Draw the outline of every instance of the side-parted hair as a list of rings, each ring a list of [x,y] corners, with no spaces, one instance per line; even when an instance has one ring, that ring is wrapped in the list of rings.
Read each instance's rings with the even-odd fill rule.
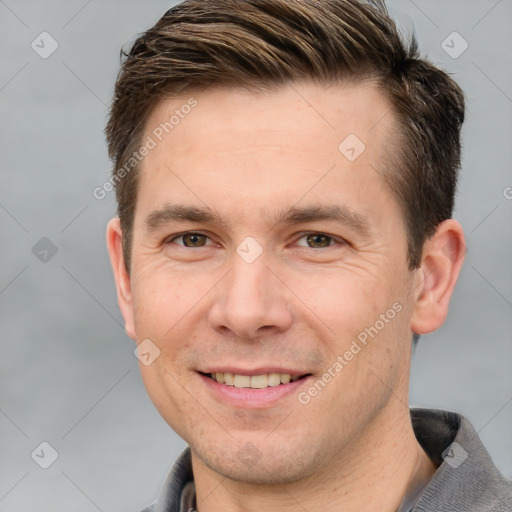
[[[461,153],[460,134],[465,109],[463,92],[450,76],[420,56],[414,35],[405,43],[382,0],[187,0],[167,11],[155,25],[137,38],[129,53],[121,49],[121,63],[106,129],[109,155],[114,165],[111,181],[114,185],[123,235],[123,253],[126,269],[130,273],[133,227],[140,164],[127,172],[127,163],[140,148],[148,119],[157,104],[164,98],[180,97],[214,86],[270,91],[289,83],[310,80],[321,85],[370,83],[377,86],[391,105],[394,122],[388,137],[390,145],[386,161],[380,163],[380,174],[396,198],[403,213],[407,229],[409,269],[420,266],[424,242],[435,233],[438,224],[452,216]]]

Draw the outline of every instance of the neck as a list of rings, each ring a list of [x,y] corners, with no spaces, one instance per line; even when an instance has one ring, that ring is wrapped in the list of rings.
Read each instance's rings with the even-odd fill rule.
[[[266,508],[276,511],[309,510],[356,512],[396,512],[421,488],[421,484],[427,480],[435,473],[436,469],[417,441],[411,424],[409,410],[397,399],[395,406],[386,408],[346,449],[339,450],[332,463],[306,478],[288,484],[257,485],[236,481],[218,474],[205,466],[192,449],[192,462],[196,491],[198,512],[213,512],[221,509],[227,512],[256,512]]]

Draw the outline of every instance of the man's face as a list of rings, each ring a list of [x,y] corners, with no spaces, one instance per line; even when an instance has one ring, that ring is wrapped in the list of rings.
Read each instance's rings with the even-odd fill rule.
[[[335,86],[327,88],[311,84],[295,84],[271,93],[261,94],[216,88],[193,95],[198,104],[159,142],[153,131],[180,110],[189,98],[164,100],[153,112],[147,124],[144,140],[150,135],[157,143],[142,162],[134,224],[131,278],[131,307],[126,326],[140,343],[148,339],[159,348],[160,356],[140,369],[149,395],[166,422],[191,446],[196,459],[217,473],[244,481],[261,482],[292,481],[311,474],[339,459],[373,430],[390,427],[391,419],[406,415],[411,332],[410,323],[417,274],[408,270],[406,234],[402,213],[380,175],[385,153],[393,149],[385,139],[392,122],[391,109],[379,91],[369,86]],[[248,376],[276,373],[306,376],[287,384],[251,390],[214,382],[208,375],[213,372],[236,373],[235,385],[248,385]],[[173,218],[164,211],[177,205],[214,211],[222,222]],[[296,217],[289,222],[278,221],[292,209],[318,211],[336,206],[343,214],[337,219]],[[255,386],[269,384],[264,376],[252,380]]]

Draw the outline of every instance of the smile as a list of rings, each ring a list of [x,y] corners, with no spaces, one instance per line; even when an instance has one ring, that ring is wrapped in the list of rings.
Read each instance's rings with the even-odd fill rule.
[[[218,372],[207,374],[210,378],[221,384],[232,386],[239,388],[247,388],[260,389],[277,386],[290,383],[305,377],[307,375],[294,375],[286,373],[271,373],[256,375],[244,375],[225,372]]]

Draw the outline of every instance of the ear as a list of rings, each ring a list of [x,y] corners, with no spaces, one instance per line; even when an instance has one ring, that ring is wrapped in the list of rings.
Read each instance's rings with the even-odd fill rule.
[[[423,250],[421,267],[417,270],[419,274],[415,292],[416,299],[413,308],[413,312],[411,320],[411,331],[418,334],[426,334],[439,328],[444,322],[447,315],[449,302],[465,257],[466,249],[465,240],[462,227],[456,220],[448,219],[439,224],[436,231],[432,237],[426,241]]]
[[[125,329],[128,336],[136,341],[136,335],[134,325],[134,320],[130,277],[126,271],[122,248],[122,232],[119,218],[115,217],[108,222],[106,236],[106,241],[116,283],[118,303],[125,321]]]

